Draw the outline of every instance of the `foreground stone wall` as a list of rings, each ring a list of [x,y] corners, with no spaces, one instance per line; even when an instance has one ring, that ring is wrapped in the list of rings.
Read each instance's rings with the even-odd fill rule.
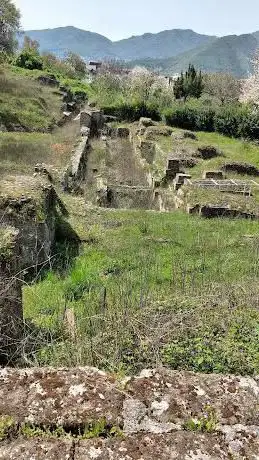
[[[259,452],[259,378],[251,378],[217,375],[194,374],[189,372],[176,372],[163,369],[157,370],[145,370],[137,377],[118,380],[114,377],[92,368],[80,368],[76,369],[31,369],[20,370],[2,369],[0,376],[0,414],[7,416],[13,425],[0,445],[0,459],[16,460],[22,458],[26,459],[85,460],[95,459],[104,460],[217,460],[223,459],[248,460],[257,460]],[[33,437],[29,428],[34,431]]]

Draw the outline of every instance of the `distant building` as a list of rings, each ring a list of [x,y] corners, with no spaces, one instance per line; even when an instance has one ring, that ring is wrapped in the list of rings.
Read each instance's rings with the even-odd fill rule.
[[[89,61],[88,66],[87,64],[87,69],[92,73],[97,73],[98,71],[102,66],[102,62],[98,61]]]

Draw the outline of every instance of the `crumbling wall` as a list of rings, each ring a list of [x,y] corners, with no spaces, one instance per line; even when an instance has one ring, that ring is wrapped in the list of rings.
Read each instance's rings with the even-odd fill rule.
[[[81,183],[84,181],[86,175],[87,165],[88,156],[90,148],[89,138],[87,135],[81,137],[78,141],[72,156],[70,163],[67,168],[65,172],[63,177],[62,184],[64,191],[69,192],[79,192]]]
[[[89,107],[89,109],[82,111],[80,115],[80,124],[81,128],[84,127],[88,128],[90,132],[90,137],[98,137],[104,125],[104,116],[102,111],[92,108]]]
[[[99,194],[98,201],[100,206],[113,208],[130,209],[152,209],[153,205],[154,196],[154,192],[152,188],[147,187],[143,187],[120,185],[109,185],[105,190],[101,190]]]
[[[1,225],[5,225],[13,227],[18,230],[17,240],[20,250],[20,269],[26,269],[35,268],[43,263],[48,262],[55,237],[56,202],[57,196],[54,188],[50,185],[38,184],[37,197],[33,196],[29,193],[25,195],[21,192],[20,196],[15,197],[9,196],[0,197],[0,217]]]
[[[25,176],[16,176],[0,182],[0,305],[0,364],[15,361],[21,351],[20,347],[22,331],[22,283],[25,277],[34,277],[42,267],[49,265],[55,240],[57,217],[65,214],[65,209],[52,186],[44,178]],[[6,243],[2,243],[5,237]]]
[[[137,377],[126,377],[118,380],[113,376],[92,368],[64,369],[3,369],[0,373],[0,413],[5,415],[6,425],[6,439],[2,438],[0,445],[0,459],[16,460],[33,458],[51,460],[92,460],[192,460],[257,459],[259,450],[259,422],[257,409],[259,401],[259,379],[234,376],[196,374],[184,371],[180,372],[165,370],[145,370]]]
[[[19,260],[21,256],[17,239],[19,232],[18,230],[10,227],[1,227],[0,234],[1,241],[0,246],[0,364],[5,364],[14,360],[17,355],[17,345],[21,339],[23,314],[22,309],[22,301],[20,265]]]

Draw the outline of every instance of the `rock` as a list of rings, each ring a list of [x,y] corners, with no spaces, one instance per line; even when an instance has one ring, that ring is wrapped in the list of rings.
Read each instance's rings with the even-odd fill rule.
[[[222,171],[204,171],[203,175],[203,179],[218,179],[220,180],[225,178],[225,177]]]
[[[183,134],[183,138],[186,139],[198,140],[197,136],[196,135],[196,134],[191,131],[184,131]]]
[[[34,169],[37,174],[41,175],[46,176],[49,181],[50,182],[52,183],[53,182],[53,178],[49,171],[47,169],[45,165],[43,164],[37,164]]]
[[[2,124],[0,124],[0,132],[6,132],[7,130],[6,126]]]
[[[139,127],[143,126],[147,128],[148,127],[157,125],[156,124],[156,122],[155,122],[150,118],[141,117],[139,121]]]
[[[237,162],[228,162],[230,163],[226,163],[222,166],[222,170],[226,172],[233,172],[239,174],[257,176],[259,176],[259,169],[255,166],[251,164],[247,163]]]
[[[89,136],[90,134],[90,128],[89,128],[85,126],[81,126],[80,131],[81,136]]]
[[[145,134],[146,130],[147,129],[143,126],[141,127],[140,127],[136,130],[136,134],[140,136],[143,136]]]
[[[157,137],[158,136],[169,136],[172,134],[173,130],[171,127],[166,126],[162,126],[158,125],[159,126],[151,126],[146,129],[144,134],[145,138],[145,139],[150,140],[154,139],[154,141]]]
[[[0,413],[9,415],[13,421],[13,430],[5,441],[0,442],[0,460],[17,460],[30,458],[52,460],[70,459],[77,460],[127,460],[199,460],[256,459],[259,451],[259,420],[258,416],[259,388],[258,378],[251,378],[213,374],[197,374],[184,371],[180,372],[163,369],[144,370],[139,376],[125,379],[124,383],[112,376],[93,368],[59,369],[0,369]],[[187,428],[192,420],[210,419],[210,413],[213,413],[210,430],[198,431]],[[41,428],[43,434],[27,439],[19,428],[25,423]],[[81,439],[80,434],[89,424],[95,424],[96,428],[93,439]],[[59,438],[43,432],[49,427],[54,430],[62,428],[63,432]],[[73,437],[69,434],[72,429]]]
[[[215,157],[222,156],[222,152],[215,147],[213,146],[202,146],[197,149],[197,156],[200,157],[204,160],[208,160]]]
[[[171,135],[174,140],[179,141],[189,139],[193,140],[197,140],[198,139],[196,135],[196,134],[191,131],[181,131],[177,132],[172,132]]]
[[[35,460],[70,460],[73,450],[73,444],[72,440],[44,439],[35,437],[32,439],[19,439],[14,441],[10,444],[0,446],[0,460]]]
[[[50,86],[54,87],[58,87],[59,86],[59,82],[54,75],[42,75],[37,78],[37,79],[41,84]]]
[[[178,190],[179,188],[185,184],[185,182],[191,179],[191,175],[188,174],[178,173],[175,178],[174,183],[174,190]]]
[[[205,206],[201,206],[200,210],[200,214],[202,217],[209,218],[221,217],[230,218],[239,218],[254,219],[258,217],[252,213],[246,212],[239,209],[234,209],[227,206],[209,204]]]
[[[19,272],[19,259],[21,255],[19,244],[19,231],[12,227],[6,226],[0,228],[0,237],[1,241],[0,256],[0,365],[5,365],[9,362],[14,362],[19,356],[19,351],[17,345],[22,339],[23,309],[22,311],[22,278],[15,275]]]
[[[104,115],[104,122],[106,123],[110,123],[115,122],[119,119],[115,116],[107,115]]]
[[[90,135],[91,137],[95,137],[100,135],[104,127],[104,122],[103,113],[101,110],[89,109],[90,110],[85,110],[81,111],[80,116],[80,126],[86,127],[90,129]]]
[[[77,103],[74,101],[70,102],[68,102],[67,105],[67,110],[71,112],[74,112],[77,108]]]
[[[118,127],[117,130],[117,137],[122,138],[128,138],[130,134],[130,132],[129,128],[123,127]]]
[[[140,144],[140,148],[141,156],[146,160],[148,164],[153,164],[156,153],[156,147],[155,143],[151,141],[141,140]]]

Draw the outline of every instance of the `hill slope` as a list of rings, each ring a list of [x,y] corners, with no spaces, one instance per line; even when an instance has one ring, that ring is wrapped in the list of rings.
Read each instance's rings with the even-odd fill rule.
[[[49,51],[62,56],[68,51],[76,52],[86,59],[97,59],[114,58],[133,62],[131,65],[145,65],[151,68],[158,68],[167,73],[177,73],[185,69],[190,62],[205,71],[214,72],[224,71],[232,73],[239,77],[246,76],[251,70],[250,60],[259,45],[259,33],[227,36],[218,38],[211,36],[199,34],[191,30],[182,30],[178,29],[168,30],[155,34],[149,33],[114,42],[99,34],[82,30],[71,26],[52,29],[27,31],[19,37],[20,45],[25,34],[40,42],[41,51]]]
[[[41,51],[51,51],[59,53],[69,50],[73,51],[88,59],[95,59],[108,57],[129,60],[143,58],[167,58],[189,50],[206,43],[211,43],[215,38],[205,35],[201,35],[196,33],[191,30],[174,30],[164,31],[157,34],[145,34],[141,36],[136,36],[123,40],[117,42],[113,42],[101,35],[79,29],[70,26],[55,29],[37,30],[26,31],[25,34],[40,42]],[[22,42],[24,35],[19,36],[20,43]]]
[[[136,60],[131,63],[132,66],[137,65],[144,65],[150,68],[156,68],[161,70],[165,73],[177,73],[187,68],[190,62],[202,70],[209,72],[228,72],[240,77],[246,77],[252,70],[251,63],[251,59],[258,47],[258,42],[254,34],[246,34],[246,35],[221,37],[206,45],[201,46],[193,50],[168,59],[160,59]]]
[[[113,56],[112,43],[109,39],[99,34],[82,30],[71,26],[67,27],[62,27],[53,29],[37,30],[32,30],[24,32],[24,34],[20,35],[19,40],[21,45],[25,34],[33,39],[38,41],[40,44],[41,51],[48,51],[63,55],[62,54],[68,51],[73,51],[87,58],[92,58],[99,59],[107,56],[111,57]]]
[[[173,30],[168,30],[155,34],[146,34],[119,41],[112,44],[116,55],[122,59],[130,60],[148,57],[153,58],[168,58],[193,49],[204,44],[208,44],[214,41],[216,37],[212,37],[205,35],[200,35],[191,30],[184,30],[177,29]]]

